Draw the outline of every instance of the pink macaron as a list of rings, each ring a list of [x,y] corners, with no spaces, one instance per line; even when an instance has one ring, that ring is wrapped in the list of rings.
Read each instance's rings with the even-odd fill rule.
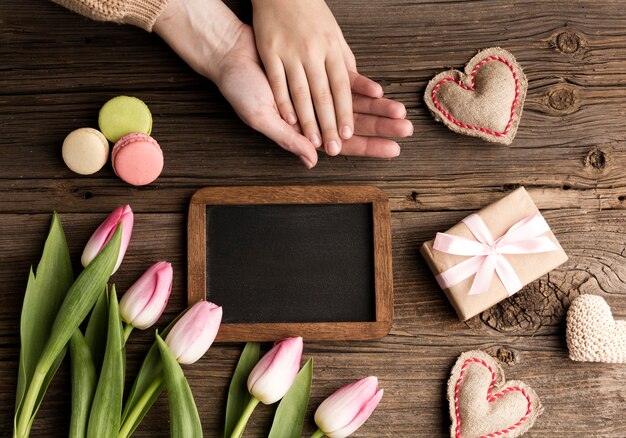
[[[158,143],[153,138],[146,134],[140,133],[130,133],[119,139],[115,144],[112,151],[112,163],[113,169],[117,176],[131,185],[140,186],[148,184],[156,180],[162,171],[164,163],[163,153]]]

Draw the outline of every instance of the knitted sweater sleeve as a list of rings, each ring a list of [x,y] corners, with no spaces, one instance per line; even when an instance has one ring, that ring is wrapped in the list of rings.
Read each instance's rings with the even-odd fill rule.
[[[168,0],[53,0],[54,2],[80,14],[95,20],[106,21],[134,25],[150,32],[157,18],[165,8]]]

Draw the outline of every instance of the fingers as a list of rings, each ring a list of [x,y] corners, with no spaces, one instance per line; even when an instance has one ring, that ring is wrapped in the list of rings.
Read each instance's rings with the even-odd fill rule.
[[[337,27],[341,49],[343,56],[346,68],[350,71],[357,72],[357,68],[355,56],[346,41],[340,28],[337,24]]]
[[[276,113],[275,117],[265,118],[255,123],[252,127],[265,135],[274,141],[284,149],[298,156],[308,169],[310,169],[317,164],[318,154],[314,145],[305,137],[299,133],[290,125],[282,119]]]
[[[322,138],[319,132],[307,77],[305,71],[301,65],[292,66],[287,69],[287,76],[291,98],[297,114],[298,122],[303,133],[316,148],[322,145]]]
[[[352,92],[356,93],[374,98],[378,98],[382,97],[384,93],[382,88],[379,84],[372,80],[353,71],[348,71],[349,75]]]
[[[413,125],[409,120],[403,119],[395,119],[367,114],[361,114],[357,113],[355,116],[355,133],[362,136],[391,137],[407,137],[413,134]]]
[[[323,142],[325,150],[328,155],[334,156],[339,154],[341,150],[341,140],[338,133],[333,98],[328,79],[327,74],[325,69],[310,65],[306,72],[307,77],[310,85],[315,111],[322,134]]]
[[[368,114],[395,119],[401,119],[405,118],[407,113],[404,105],[399,102],[384,98],[373,98],[358,94],[353,94],[352,99],[353,110],[355,113]]]
[[[343,142],[342,155],[351,156],[357,156],[377,158],[392,158],[397,157],[400,153],[400,147],[397,142],[392,140],[374,137],[366,137],[355,135],[350,139]]]
[[[336,114],[336,121],[340,136],[345,140],[349,139],[353,135],[354,127],[352,101],[352,95],[348,73],[342,56],[328,58],[326,67]]]
[[[274,96],[278,110],[284,120],[291,125],[295,124],[297,121],[296,113],[291,100],[287,79],[282,61],[278,58],[274,58],[270,60],[264,59],[263,60],[268,80]]]

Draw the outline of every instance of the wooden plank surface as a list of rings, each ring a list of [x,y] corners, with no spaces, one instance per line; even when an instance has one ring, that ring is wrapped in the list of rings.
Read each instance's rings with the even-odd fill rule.
[[[304,357],[316,357],[310,413],[331,391],[358,377],[377,374],[385,391],[383,402],[357,436],[447,436],[448,424],[445,385],[450,368],[461,351],[482,348],[504,361],[507,377],[524,380],[535,388],[547,409],[529,436],[626,437],[626,365],[579,364],[569,361],[564,340],[564,313],[572,299],[583,292],[605,296],[617,318],[626,318],[626,147],[626,7],[625,1],[379,1],[339,0],[328,1],[357,57],[360,71],[382,83],[388,96],[405,103],[416,130],[412,138],[401,141],[402,155],[394,160],[323,158],[313,171],[307,171],[297,160],[242,124],[212,84],[194,74],[155,36],[130,27],[91,22],[44,0],[0,1],[0,320],[0,405],[6,410],[0,419],[0,435],[9,436],[19,353],[19,314],[29,266],[37,262],[52,210],[61,212],[75,264],[92,229],[117,205],[129,202],[138,214],[134,240],[115,282],[122,291],[152,262],[160,258],[173,261],[176,283],[163,323],[183,308],[186,295],[186,209],[191,194],[203,185],[369,183],[384,189],[391,200],[395,295],[393,332],[380,342],[307,343]],[[521,184],[528,188],[570,257],[570,261],[510,299],[466,323],[459,323],[418,253],[419,244]],[[497,44],[514,53],[529,78],[529,90],[519,131],[511,148],[483,143],[451,133],[433,121],[421,99],[427,80],[443,68],[461,68],[477,50]],[[80,126],[95,126],[98,108],[110,97],[124,93],[144,98],[154,113],[154,134],[165,150],[164,176],[147,188],[131,188],[115,178],[109,166],[91,178],[74,176],[61,162],[60,145],[66,133]],[[220,435],[227,384],[242,346],[235,344],[215,347],[198,363],[185,369],[196,397],[207,437]],[[63,366],[49,391],[33,430],[33,436],[67,436],[69,367]],[[168,437],[167,403],[162,397],[135,436]],[[128,351],[129,375],[134,374],[152,336],[149,330],[134,337]],[[264,436],[274,409],[261,406],[248,431],[250,436]],[[242,0],[232,6],[244,17],[250,17],[249,4]],[[313,423],[307,419],[305,430],[312,433]]]

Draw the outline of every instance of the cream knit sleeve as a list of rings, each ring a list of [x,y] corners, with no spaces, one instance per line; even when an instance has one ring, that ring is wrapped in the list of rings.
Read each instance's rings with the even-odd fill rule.
[[[165,8],[168,0],[53,0],[54,2],[80,14],[95,20],[106,21],[135,25],[145,30],[151,31],[156,19]]]

